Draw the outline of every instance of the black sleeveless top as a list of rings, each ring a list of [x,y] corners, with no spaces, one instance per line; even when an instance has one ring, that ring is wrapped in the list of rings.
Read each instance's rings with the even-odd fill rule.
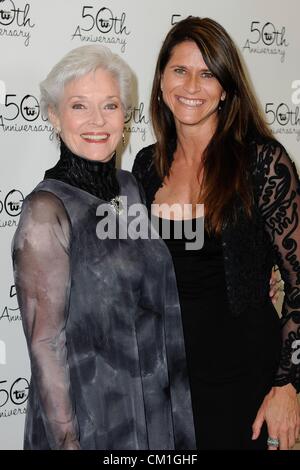
[[[202,248],[194,250],[188,249],[186,243],[191,242],[186,236],[185,223],[179,220],[170,220],[170,237],[166,238],[162,232],[162,219],[159,219],[159,231],[170,251],[174,264],[181,307],[185,338],[186,351],[188,360],[190,380],[193,384],[193,389],[199,386],[202,381],[213,383],[237,377],[245,372],[245,355],[237,353],[237,349],[241,349],[243,338],[242,320],[233,318],[230,312],[227,295],[222,246],[221,239],[204,232],[204,243]],[[196,232],[196,219],[192,219],[193,232]],[[177,238],[176,231],[183,234],[182,238]],[[220,351],[222,351],[222,367],[220,367]],[[212,338],[215,345],[212,345]]]

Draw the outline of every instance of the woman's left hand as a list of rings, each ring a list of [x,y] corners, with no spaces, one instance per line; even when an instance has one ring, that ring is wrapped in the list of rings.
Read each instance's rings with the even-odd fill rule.
[[[296,391],[292,384],[288,384],[281,387],[273,387],[269,393],[265,397],[262,404],[259,409],[255,420],[252,427],[253,431],[252,439],[258,439],[262,426],[265,420],[267,424],[269,438],[278,439],[279,443],[279,446],[269,445],[267,450],[287,450],[293,447],[299,435],[300,423],[300,408]]]

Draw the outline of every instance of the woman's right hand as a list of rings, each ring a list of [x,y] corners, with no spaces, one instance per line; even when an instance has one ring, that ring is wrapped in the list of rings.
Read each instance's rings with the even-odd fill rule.
[[[81,449],[80,445],[78,441],[70,443],[63,447],[63,450],[81,450]]]
[[[282,285],[282,281],[278,270],[279,269],[275,270],[273,268],[270,280],[270,286],[269,295],[274,306],[277,302],[279,298],[280,292],[283,290]]]

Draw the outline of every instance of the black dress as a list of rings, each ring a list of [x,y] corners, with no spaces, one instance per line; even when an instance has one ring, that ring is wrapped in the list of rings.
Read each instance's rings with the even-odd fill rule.
[[[184,240],[164,239],[171,253],[174,262],[181,305],[198,447],[200,449],[267,449],[267,436],[265,423],[258,440],[251,440],[253,422],[265,396],[273,386],[283,386],[290,383],[300,392],[300,351],[296,349],[300,339],[300,226],[299,222],[300,200],[300,184],[295,166],[282,146],[276,141],[259,140],[249,143],[248,153],[249,161],[247,177],[254,195],[253,212],[251,218],[246,215],[238,195],[234,201],[238,216],[236,223],[228,213],[219,238],[206,236],[203,249],[188,251],[184,249]],[[163,182],[158,174],[154,162],[155,144],[141,150],[135,160],[132,171],[145,192],[149,214],[156,194]],[[284,283],[285,295],[280,318],[269,297],[269,281],[273,264],[278,264]],[[167,156],[171,165],[177,141],[171,141]]]
[[[194,419],[198,449],[245,449],[266,448],[267,433],[264,426],[258,440],[251,441],[251,427],[264,396],[268,391],[270,380],[268,375],[262,379],[252,366],[254,358],[252,354],[261,355],[264,350],[276,356],[280,342],[280,326],[276,311],[270,306],[268,319],[265,324],[265,328],[273,328],[278,341],[262,341],[262,336],[255,339],[256,351],[249,341],[256,336],[256,327],[250,325],[245,315],[237,319],[231,315],[227,297],[226,284],[221,240],[205,232],[204,246],[198,250],[186,250],[186,237],[178,239],[175,234],[175,226],[184,222],[170,220],[170,238],[164,238],[172,256],[175,269],[182,314],[194,414]],[[261,379],[261,383],[253,394],[253,383]],[[161,220],[159,220],[160,234],[163,238]],[[195,220],[193,220],[193,230],[195,231]],[[272,333],[266,338],[273,338]]]

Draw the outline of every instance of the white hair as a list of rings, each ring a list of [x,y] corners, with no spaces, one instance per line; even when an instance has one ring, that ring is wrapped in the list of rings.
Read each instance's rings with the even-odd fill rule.
[[[62,58],[52,69],[47,76],[45,80],[40,83],[41,101],[41,110],[44,116],[48,118],[48,109],[50,106],[53,110],[57,110],[59,102],[63,94],[65,85],[74,79],[79,78],[99,68],[109,71],[117,80],[119,85],[121,101],[124,108],[124,114],[128,110],[131,104],[131,93],[133,74],[130,68],[124,60],[118,55],[112,52],[108,47],[100,45],[87,45],[73,49]]]

